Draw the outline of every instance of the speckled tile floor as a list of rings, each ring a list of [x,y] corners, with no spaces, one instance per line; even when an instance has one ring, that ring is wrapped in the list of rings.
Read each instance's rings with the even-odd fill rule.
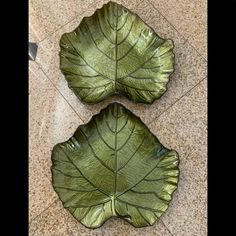
[[[69,0],[65,1],[45,0],[29,0],[29,40],[38,43],[38,54],[35,62],[30,61],[29,66],[29,173],[29,236],[84,236],[88,235],[105,236],[117,235],[124,236],[134,235],[179,236],[207,236],[207,77],[207,0],[196,1],[192,0],[121,0],[117,1],[136,13],[162,37],[173,39],[175,44],[176,69],[168,85],[168,91],[158,100],[151,105],[134,104],[126,99],[118,97],[112,97],[96,105],[83,105],[70,90],[59,69],[59,39],[64,32],[69,32],[77,26],[83,17],[91,15],[96,9],[104,4],[107,0]],[[115,100],[121,102],[139,116],[144,121],[163,144],[178,151],[180,155],[180,179],[179,186],[167,211],[154,226],[140,229],[136,229],[124,221],[114,218],[107,221],[101,228],[94,230],[89,230],[77,222],[63,207],[51,185],[51,150],[56,143],[67,140],[79,125],[88,121],[90,117],[111,102]]]

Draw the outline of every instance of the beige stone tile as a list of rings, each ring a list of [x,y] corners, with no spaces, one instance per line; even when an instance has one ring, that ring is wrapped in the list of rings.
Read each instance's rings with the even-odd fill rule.
[[[106,222],[103,227],[96,230],[89,230],[75,220],[67,210],[62,207],[62,205],[52,187],[50,179],[51,156],[51,149],[56,143],[64,141],[71,136],[77,127],[80,121],[63,99],[55,88],[51,84],[40,69],[35,62],[30,62],[29,79],[29,98],[30,102],[29,113],[29,142],[30,151],[29,164],[29,214],[30,226],[29,230],[30,234],[35,236],[40,235],[61,235],[113,235],[154,235],[159,236],[163,235],[170,236],[168,231],[161,221],[151,227],[140,229],[136,229],[125,221],[113,218]],[[71,121],[74,122],[77,118],[77,122],[71,125]],[[65,107],[69,107],[66,111]]]
[[[180,156],[180,179],[178,188],[167,212],[163,215],[162,219],[166,226],[169,228],[173,235],[180,236],[184,235],[195,236],[203,236],[207,235],[207,94],[206,89],[207,83],[206,79],[198,85],[167,111],[161,115],[158,119],[149,125],[152,131],[159,139],[163,145],[178,152]]]
[[[56,30],[74,18],[81,12],[81,8],[78,6],[81,4],[81,0],[74,1],[76,0],[63,0],[59,1],[55,0],[43,0],[39,1],[35,0],[29,0],[29,22],[30,26],[29,30],[30,35],[34,35],[35,38],[39,41],[43,39]]]
[[[181,159],[180,164],[180,170],[181,170],[179,187],[168,210],[162,218],[167,226],[171,231],[173,235],[206,235],[206,138],[206,80],[204,80],[165,113],[161,115],[157,121],[151,123],[150,127],[164,145],[178,151]],[[160,221],[155,226],[142,229],[135,229],[127,223],[118,219],[111,219],[100,229],[93,231],[87,229],[75,221],[69,212],[63,222],[68,222],[68,230],[58,226],[61,213],[52,213],[53,221],[48,218],[51,213],[42,213],[43,216],[37,217],[36,223],[33,221],[34,228],[30,228],[31,235],[114,235],[129,232],[129,235],[169,235],[166,229]],[[45,176],[44,171],[40,168],[43,162],[38,162],[37,159],[29,157],[32,164],[30,168],[30,181],[34,180],[30,186],[30,191],[34,191],[34,186],[40,185],[40,181],[45,184],[36,190],[35,196],[42,191],[41,199],[35,198],[31,201],[36,207],[30,205],[30,210],[43,206],[44,209],[54,201],[57,197],[53,194],[55,197],[51,198],[49,192],[52,192],[51,184]],[[42,89],[43,85],[37,86],[33,84],[30,90],[30,97],[33,93],[36,98],[44,97],[34,89],[38,87]],[[38,70],[36,74],[36,79],[42,81],[43,76]],[[48,170],[50,167],[50,161],[46,161],[43,166],[48,165]],[[42,218],[44,223],[39,222],[38,218]],[[42,153],[38,152],[41,159],[43,157]],[[33,132],[30,136],[32,141]],[[38,113],[35,111],[29,114]],[[39,214],[43,209],[38,210]],[[48,204],[43,203],[48,200]],[[30,75],[31,83],[33,81]],[[39,101],[43,106],[44,103]],[[62,211],[67,212],[64,208]],[[48,83],[46,87],[50,87]]]
[[[73,93],[68,87],[66,81],[59,68],[59,40],[63,33],[72,31],[79,23],[84,16],[91,15],[97,7],[101,7],[103,3],[99,1],[98,5],[93,5],[86,13],[82,14],[76,19],[56,32],[39,44],[38,55],[36,60],[42,67],[45,72],[55,85],[67,99],[71,105],[75,108],[81,118],[86,122],[95,113],[112,101],[118,101],[124,104],[142,118],[144,122],[149,122],[159,115],[184,94],[206,76],[206,63],[198,54],[174,29],[147,1],[135,1],[129,6],[129,3],[123,5],[128,6],[133,12],[136,13],[160,35],[160,36],[173,39],[175,44],[175,49],[174,49],[176,61],[175,70],[168,85],[168,91],[158,100],[151,105],[140,104],[136,104],[123,97],[114,96],[96,105],[87,105],[82,103]]]
[[[106,222],[105,222],[103,226],[97,229],[93,230],[88,229],[82,225],[74,219],[70,217],[70,223],[68,224],[70,231],[71,232],[72,232],[74,236],[141,236],[145,235],[152,236],[171,236],[171,235],[168,230],[161,221],[158,222],[153,226],[141,228],[135,228],[124,220],[117,218],[111,218]]]
[[[29,69],[29,98],[30,102],[29,111],[29,221],[30,221],[43,211],[46,208],[56,199],[56,195],[51,186],[50,183],[41,166],[40,167],[39,156],[40,150],[37,149],[37,143],[36,145],[37,138],[36,134],[40,128],[39,125],[40,120],[38,120],[34,114],[38,114],[37,110],[39,107],[35,106],[42,93],[43,89],[47,88],[50,85],[45,77],[34,62],[30,62]],[[37,92],[37,87],[39,88]]]
[[[34,220],[30,223],[29,228],[29,236],[72,236],[74,235],[69,232],[66,216],[63,211],[61,211],[62,207],[61,202],[57,201],[54,203],[40,215]]]
[[[206,60],[207,58],[207,0],[199,0],[195,1],[191,0],[149,0],[176,28],[180,32],[199,52]]]
[[[58,91],[53,87],[51,83],[35,62],[30,62],[29,65],[29,220],[31,220],[35,217],[51,204],[57,197],[52,187],[50,174],[51,160],[51,150],[56,143],[64,141],[70,137],[81,122],[81,121]]]
[[[29,113],[30,127],[29,137],[30,143],[30,187],[29,191],[30,199],[29,205],[30,209],[30,220],[34,219],[39,213],[46,209],[39,217],[32,221],[30,228],[30,235],[138,235],[162,235],[169,236],[170,234],[161,221],[151,227],[136,229],[121,219],[110,219],[100,228],[96,230],[89,230],[80,224],[62,207],[60,202],[48,208],[57,198],[51,186],[51,175],[50,171],[51,163],[51,149],[56,143],[65,141],[73,134],[75,130],[82,122],[60,94],[61,92],[85,123],[92,115],[112,101],[119,101],[127,106],[133,112],[140,116],[145,123],[149,123],[167,109],[170,108],[156,120],[150,124],[152,130],[158,137],[163,144],[178,151],[180,155],[180,170],[181,170],[179,187],[167,212],[163,215],[162,219],[173,235],[206,235],[206,177],[207,173],[206,164],[206,79],[191,91],[171,108],[170,106],[206,76],[206,63],[198,54],[152,6],[146,1],[127,1],[124,5],[136,13],[157,32],[160,36],[173,39],[175,44],[176,64],[176,69],[168,86],[168,90],[161,98],[151,105],[135,104],[122,97],[115,96],[95,105],[86,105],[79,101],[68,87],[66,82],[59,69],[59,39],[63,33],[73,30],[79,23],[83,17],[91,14],[106,1],[87,1],[83,0],[83,12],[74,20],[60,29],[61,26],[52,23],[53,27],[49,26],[50,31],[38,33],[39,38],[44,34],[50,37],[40,43],[36,60],[56,87],[56,90],[34,62],[30,63],[30,87],[29,91],[30,103],[30,109]],[[52,33],[55,29],[59,29],[56,33]],[[38,38],[35,34],[33,37]]]
[[[32,236],[42,236],[40,235],[49,236],[53,235],[60,236],[122,236],[141,236],[145,235],[152,236],[172,236],[168,230],[161,221],[157,222],[154,226],[142,228],[135,228],[124,220],[117,218],[111,218],[101,227],[97,229],[89,229],[85,227],[76,220],[67,210],[63,208],[61,201],[56,201],[38,217],[32,221],[29,227],[29,235]]]
[[[88,9],[80,14],[77,15],[79,16],[54,33],[49,37],[41,42],[40,42],[38,51],[37,60],[49,77],[56,83],[59,78],[62,75],[59,68],[59,50],[60,52],[59,42],[61,37],[64,33],[73,31],[80,23],[83,18],[92,15],[95,11],[98,8],[102,7],[108,0],[97,1],[91,0],[92,3]],[[129,5],[133,7],[137,5],[138,0],[133,0],[129,2]],[[123,3],[127,1],[119,0],[114,2]]]
[[[36,160],[31,161],[30,159],[29,164],[29,221],[33,220],[36,217],[45,209],[53,203],[57,198],[56,194],[53,189],[51,183],[44,173],[43,169],[41,168],[40,167],[40,163]],[[33,153],[31,151],[31,155],[29,157],[31,160],[33,157],[32,158]]]
[[[30,23],[28,26],[29,30],[29,35],[28,33],[29,41],[29,42],[33,42],[38,43],[40,41],[35,32],[35,29],[38,29],[36,27],[32,27]]]
[[[135,228],[124,220],[117,218],[114,217],[107,220],[102,227],[95,229],[89,229],[84,226],[77,221],[65,208],[64,209],[62,205],[59,201],[59,203],[57,203],[58,209],[60,206],[61,210],[55,215],[59,218],[61,215],[66,223],[67,221],[68,229],[68,235],[79,236],[135,236],[141,236],[145,235],[152,236],[171,236],[170,232],[168,230],[162,222],[162,221],[157,222],[154,226],[142,228]],[[52,209],[48,209],[48,211],[52,212],[54,210]],[[49,207],[53,209],[53,206]],[[55,214],[54,211],[53,214]]]
[[[51,165],[51,152],[54,145],[58,143],[63,142],[70,138],[82,121],[76,114],[63,97],[52,84],[35,62],[30,62],[29,85],[29,129],[30,151],[31,149],[34,160],[36,158],[40,164],[40,167],[44,169],[44,173],[51,181],[51,173],[50,169]]]
[[[43,0],[39,1],[35,0],[29,0],[29,37],[30,41],[37,42],[41,41],[60,28],[75,18],[81,16],[86,11],[88,14],[91,10],[91,14],[96,7],[101,7],[104,2],[109,2],[105,0],[100,1],[96,0],[97,1],[91,0],[63,0],[59,1],[55,0]],[[130,5],[134,4],[137,0],[129,1]],[[117,0],[116,2],[128,2],[128,1]]]

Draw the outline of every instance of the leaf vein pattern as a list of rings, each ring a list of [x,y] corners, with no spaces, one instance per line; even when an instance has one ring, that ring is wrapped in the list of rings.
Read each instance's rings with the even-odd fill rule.
[[[121,167],[117,170],[119,171],[125,167],[129,162],[132,158],[137,152],[142,145],[145,139],[145,136],[142,141],[138,147],[133,154],[129,157],[127,162]]]
[[[71,162],[69,161],[57,159],[54,159],[54,161],[62,163],[67,163],[71,164]],[[54,167],[53,166],[53,168],[54,168]]]
[[[132,72],[122,77],[116,79],[120,79],[128,77],[130,75],[131,75],[141,68],[142,68],[143,64],[144,65],[152,59],[156,53],[155,51],[154,53],[150,58],[145,61],[137,68]]]
[[[106,201],[99,203],[101,204],[87,205],[80,205],[82,204],[74,206],[72,207],[80,208],[84,208],[96,206],[109,202],[110,202],[110,200],[106,200]]]
[[[114,171],[102,161],[96,154],[90,142],[89,141],[88,137],[86,136],[84,132],[80,129],[81,132],[85,138],[92,152],[94,157],[106,168],[112,172]]]
[[[132,21],[131,26],[126,36],[118,43],[116,44],[120,46],[128,37],[132,29],[134,21]]]
[[[74,163],[70,158],[66,152],[61,148],[62,152],[66,155],[68,159],[75,167],[83,177],[83,178],[89,182],[93,187],[98,189],[98,191],[99,191],[104,194],[104,195],[109,196],[109,195],[100,189],[87,178],[85,177],[81,171]]]
[[[78,178],[76,179],[81,178],[83,177],[79,176],[74,176],[67,174],[60,170],[54,167],[53,168],[53,169],[59,172],[65,176],[72,178]],[[69,163],[70,163],[70,162],[69,161]]]
[[[88,31],[93,42],[96,48],[105,56],[111,60],[114,61],[114,59],[109,56],[103,51],[99,48],[95,40],[94,39],[89,27],[85,21],[85,23],[88,29]]]
[[[118,120],[118,108],[116,105],[116,119],[115,134],[115,146],[114,157],[115,155],[114,168],[115,173],[114,182],[114,188],[113,192],[114,196],[116,194],[117,184],[117,136]],[[117,11],[118,13],[118,10]]]
[[[109,20],[108,19],[107,17],[107,22],[110,28],[111,28],[114,32],[115,28],[113,28]]]
[[[72,200],[77,197],[78,194],[77,193],[73,194],[70,198],[69,196],[69,199],[66,200],[65,202],[68,202]]]
[[[99,189],[87,190],[80,190],[74,189],[63,187],[58,186],[54,186],[55,188],[68,190],[69,191],[82,192],[93,192],[98,190]]]
[[[139,96],[140,97],[144,99],[145,99],[145,97],[140,91],[136,91]],[[151,95],[150,92],[149,94]],[[149,92],[149,91],[148,90],[148,92]]]
[[[168,202],[168,201],[161,197],[157,194],[156,193],[156,192],[151,191],[145,192],[141,192],[134,190],[131,189],[130,191],[137,194],[152,194],[156,196],[157,198],[166,203]]]
[[[139,214],[144,220],[149,226],[150,224],[142,214],[139,209],[138,207],[137,210]]]
[[[126,126],[128,122],[129,118],[128,117],[128,115],[125,123],[122,128],[118,131],[117,130],[117,134],[121,132]]]
[[[88,94],[84,94],[86,95],[81,98],[84,99],[85,99],[92,95],[93,93],[96,89],[97,88],[93,88]]]
[[[165,180],[171,177],[176,177],[174,176],[167,176],[162,178],[156,179],[142,179],[145,181],[150,181],[150,182],[154,181],[155,182],[156,181]]]
[[[157,65],[159,66],[149,67],[142,67],[142,69],[154,69],[159,68],[164,65]],[[155,58],[155,57],[154,56],[154,58]]]
[[[128,16],[127,14],[125,21],[120,28],[117,29],[117,31],[120,31],[125,25],[127,21],[128,17]]]
[[[106,118],[105,117],[105,121],[108,128],[112,133],[115,133],[115,131],[113,131],[110,127]]]
[[[112,44],[114,45],[115,43],[110,40],[107,36],[102,29],[100,19],[98,14],[96,10],[96,15],[98,22],[99,28],[104,37]]]
[[[131,75],[128,77],[126,78],[130,78],[129,77],[139,80],[152,80],[153,82],[157,82],[151,77],[143,77],[145,78],[141,77],[136,77]]]
[[[84,77],[86,77],[91,78],[101,76],[99,74],[95,75],[85,75],[79,74],[69,71],[68,71],[64,69],[63,72],[66,73],[73,75]]]
[[[91,205],[87,210],[83,217],[80,219],[82,221],[87,215],[91,209]]]
[[[61,57],[63,57],[67,59],[71,64],[78,66],[89,66],[86,64],[82,64],[76,63],[73,61],[71,60],[74,60],[66,56],[62,56],[61,54]],[[75,56],[77,56],[76,54]]]
[[[148,208],[150,207],[145,207],[130,203],[126,201],[122,200],[118,198],[116,198],[116,200],[129,205],[132,206],[136,207],[137,208],[148,210],[154,212],[159,211],[160,213],[160,210],[156,209]]]
[[[99,86],[93,87],[89,87],[77,86],[73,86],[73,88],[77,88],[86,89],[98,88],[103,87],[107,85],[112,84],[112,82],[110,82]]]
[[[160,161],[160,159],[159,159],[155,167],[153,168],[140,180],[130,188],[124,191],[117,196],[120,196],[124,194],[133,188],[137,185],[142,181],[143,181],[143,179],[147,177],[151,172],[152,174],[152,170],[153,172],[155,168],[156,168]],[[153,155],[154,156],[157,154]]]
[[[156,92],[158,91],[145,89],[140,88],[136,88],[132,86],[124,84],[119,81],[117,81],[115,82],[126,87],[137,90],[144,91],[152,92]]]
[[[101,134],[98,127],[96,118],[95,120],[95,123],[96,129],[98,133],[99,136],[106,145],[108,147],[112,150],[114,151],[114,148],[109,145],[105,140]]]
[[[119,151],[127,144],[131,137],[134,132],[135,128],[135,125],[133,125],[133,127],[127,139],[121,147],[116,150]]]
[[[127,50],[127,51],[123,56],[118,59],[118,61],[120,61],[128,55],[135,47],[139,41],[141,37],[141,32],[138,38],[134,44],[128,49],[130,50]]]
[[[87,65],[97,73],[103,77],[108,79],[111,80],[111,79],[97,71],[95,68],[88,64],[86,60],[82,57],[79,51],[75,48],[67,35],[66,36],[71,45],[77,53]]]
[[[118,18],[122,16],[123,14],[123,10],[122,13],[120,15],[116,15],[114,11],[116,9],[114,8],[113,7],[113,12],[112,13],[115,18]]]

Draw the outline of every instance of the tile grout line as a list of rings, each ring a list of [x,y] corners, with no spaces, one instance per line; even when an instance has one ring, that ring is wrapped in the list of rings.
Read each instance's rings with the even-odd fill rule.
[[[183,36],[170,21],[162,14],[152,2],[149,1],[151,0],[147,0],[150,5],[166,20],[173,28],[182,38],[183,39],[185,40],[190,47],[192,47],[201,58],[202,59],[203,59],[205,63],[207,63],[207,59],[205,59],[205,57],[190,43],[187,38]]]
[[[29,223],[29,227],[31,225],[33,221],[34,221],[41,215],[51,207],[51,206],[59,201],[59,199],[54,200],[47,208],[46,208],[36,216],[32,219],[31,220]]]
[[[172,104],[167,108],[160,114],[153,119],[153,120],[146,124],[149,125],[155,121],[167,111],[171,108],[177,103],[184,97],[189,93],[203,81],[208,77],[205,77],[202,79],[196,84],[186,92],[182,95]]]
[[[207,63],[207,61],[191,43],[178,31],[175,27],[153,4],[153,3],[148,0],[147,0],[151,6],[153,6],[154,9],[158,11],[158,12],[173,28],[189,45],[189,46],[193,48],[200,57]],[[178,102],[186,95],[190,92],[202,82],[202,81],[207,78],[205,77],[201,80],[195,85],[180,97],[171,105],[159,115],[156,117],[151,121],[147,124],[149,125],[157,119],[163,114],[167,111]],[[58,91],[63,98],[76,114],[80,119],[84,122],[84,121],[80,116],[75,110],[74,108],[68,101],[61,92],[47,75],[46,73],[38,62],[36,62],[40,68],[56,90]],[[38,44],[49,38],[51,36],[58,31],[73,21],[79,16],[77,14],[75,17],[60,27],[54,31],[49,33],[47,36],[39,41],[38,40]],[[31,225],[33,221],[34,221],[47,210],[55,203],[59,201],[58,199],[54,201],[45,209],[30,221],[29,225]],[[161,221],[169,233],[173,236],[173,235],[168,227],[167,227],[163,221],[162,219]],[[85,10],[80,13],[81,14],[82,14],[87,10]]]
[[[69,21],[58,28],[56,30],[52,31],[45,37],[38,42],[38,44],[49,38],[51,36],[58,31],[73,21],[77,18],[79,17],[79,15],[83,14],[89,9],[84,9],[82,12],[78,13],[76,13],[76,15],[73,19],[69,20]],[[95,4],[93,3],[89,4],[88,4],[87,8],[88,8],[93,5]],[[81,20],[85,17],[84,15]]]
[[[156,7],[152,2],[149,1],[151,0],[147,0],[148,3],[163,17],[173,28],[182,38],[184,40],[189,44],[189,46],[193,48],[197,53],[205,62],[206,63],[207,63],[207,59],[205,59],[205,58],[189,41],[189,40],[184,37],[176,28]],[[65,26],[67,25],[77,18],[79,15],[75,14],[77,15],[72,19],[63,25],[58,28],[54,31],[50,32],[47,36],[37,42],[38,45],[40,43],[47,39],[55,33],[61,29]],[[86,12],[86,10],[85,10],[80,13],[81,14],[82,14]],[[88,7],[90,6],[89,4]]]
[[[166,17],[148,0],[149,4],[153,6],[158,12],[176,31],[197,53],[207,64],[207,61],[198,51],[188,40],[184,37]],[[36,62],[45,75],[49,80],[55,89],[60,93],[63,98],[68,104],[80,119],[84,122],[84,121],[75,110],[73,107],[64,96],[51,80],[47,75],[43,69],[38,62]],[[178,99],[172,105],[162,112],[159,116],[155,117],[152,121],[148,123],[148,125],[150,124],[158,118],[164,113],[168,110],[184,97],[186,95],[201,83],[206,77],[200,81],[184,94]],[[58,31],[70,23],[78,17],[78,15],[75,16],[75,17],[57,29],[49,34],[44,38],[39,41],[38,44],[42,42],[47,39],[56,32]],[[54,201],[45,209],[30,221],[29,226],[34,221],[47,210],[55,203],[60,200],[58,200],[58,199]],[[161,221],[169,233],[173,236],[173,235],[170,230],[165,224],[162,219]],[[82,15],[85,11],[85,10],[81,12]]]
[[[200,53],[199,52],[188,40],[188,39],[185,38],[176,28],[164,15],[160,12],[152,2],[149,1],[151,0],[147,0],[148,3],[163,17],[170,25],[182,38],[184,40],[189,44],[189,46],[193,48],[197,53],[204,61],[206,63],[207,63],[207,59],[205,59],[205,57]],[[42,42],[47,39],[62,28],[70,23],[78,17],[78,15],[77,14],[74,18],[64,24],[54,31],[49,33],[48,35],[36,43],[38,43],[38,44]],[[87,10],[87,9],[83,11],[79,14],[82,14],[86,12]],[[90,3],[92,4],[87,6],[89,7],[88,8],[92,5],[94,4]],[[140,3],[136,4],[138,5],[142,4]]]
[[[38,44],[42,43],[42,42],[50,37],[55,33],[70,23],[75,20],[78,16],[76,14],[76,17],[75,17],[67,22],[67,23],[64,24],[55,30],[50,32],[48,35],[39,41],[38,40]],[[82,14],[86,11],[84,11],[80,14]]]
[[[51,83],[53,86],[60,94],[66,102],[71,108],[83,123],[85,122],[76,111],[74,108],[68,101],[61,92],[52,81],[48,76],[41,66],[37,61],[35,61],[36,63],[40,68],[44,74]]]
[[[161,15],[180,36],[188,45],[193,48],[200,57],[200,58],[204,60],[205,63],[207,63],[207,61],[198,51],[190,42],[186,39],[164,15],[156,8],[150,0],[147,0],[148,3]],[[68,104],[82,121],[85,122],[75,110],[74,108],[68,101],[61,92],[47,75],[46,73],[37,61],[36,62],[42,70],[45,75],[50,81],[52,84],[65,100]],[[189,90],[185,93],[179,98],[171,105],[159,115],[149,122],[148,125],[158,118],[176,103],[189,92],[205,79],[207,77],[205,77],[195,85]],[[76,17],[75,17],[71,20],[56,30],[39,42],[40,43],[51,36],[51,35],[59,30],[74,20],[79,16],[77,14]],[[85,10],[80,14],[82,14],[87,10]]]
[[[156,8],[150,0],[147,0],[148,3],[164,18],[169,24],[179,35],[189,46],[193,48],[195,52],[199,55],[201,59],[203,59],[206,64],[207,62],[207,61],[198,51],[186,38],[182,35],[168,19]],[[75,110],[74,108],[68,101],[47,75],[46,73],[40,65],[41,64],[37,63],[39,65],[43,72],[53,85],[66,101],[68,104],[82,121],[84,122],[84,121],[80,116]],[[71,20],[50,34],[42,40],[38,42],[40,43],[47,39],[48,38],[53,34],[61,29],[68,24],[74,20],[79,16],[77,14],[76,17],[75,17]],[[173,105],[192,89],[192,88],[188,91],[178,99],[178,100],[165,110],[158,116],[156,117],[150,122],[148,123],[150,124],[162,114],[167,110],[172,107],[172,105]],[[82,14],[87,10],[85,10],[80,13]],[[193,88],[197,85],[199,84],[196,84]],[[205,79],[204,77],[203,81]],[[90,6],[89,4],[88,7]],[[200,83],[202,80],[199,82]]]
[[[172,236],[174,236],[169,228],[167,227],[162,219],[159,220],[163,223],[163,224],[167,230],[171,235]]]

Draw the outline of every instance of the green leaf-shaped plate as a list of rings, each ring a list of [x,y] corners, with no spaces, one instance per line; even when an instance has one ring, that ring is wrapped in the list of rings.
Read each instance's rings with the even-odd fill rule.
[[[64,205],[76,219],[88,228],[95,228],[99,227],[108,219],[113,216],[123,218],[135,227],[142,227],[152,225],[167,209],[173,193],[176,189],[179,175],[178,165],[179,161],[178,155],[176,151],[165,148],[143,123],[140,119],[133,114],[122,105],[118,103],[113,103],[94,116],[87,124],[79,126],[74,135],[68,141],[55,146],[52,153],[52,166],[53,186]]]
[[[170,75],[174,70],[174,63],[173,44],[172,40],[161,39],[156,33],[137,16],[121,5],[110,2],[100,9],[96,10],[92,16],[83,18],[79,26],[72,32],[63,34],[60,43],[60,67],[63,74],[64,74],[69,86],[82,101],[89,103],[96,103],[113,94],[122,94],[136,102],[151,103],[165,92]]]

